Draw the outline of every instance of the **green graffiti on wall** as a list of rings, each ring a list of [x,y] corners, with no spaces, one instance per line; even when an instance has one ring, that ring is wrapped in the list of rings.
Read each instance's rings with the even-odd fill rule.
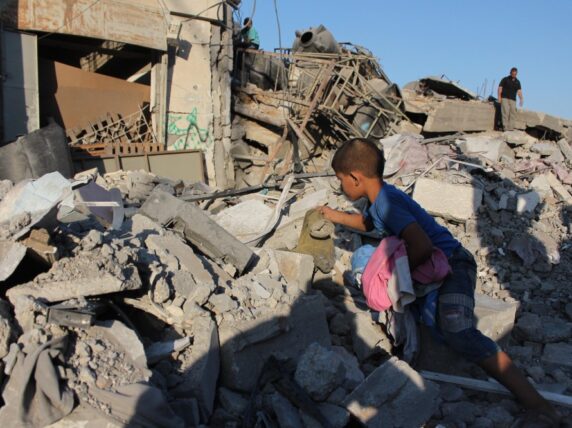
[[[198,113],[197,108],[194,108],[191,113],[187,114],[175,113],[169,113],[168,118],[168,126],[167,131],[169,135],[179,136],[174,143],[169,145],[169,150],[183,150],[194,149],[205,150],[211,145],[212,140],[208,129],[199,127],[198,122]]]

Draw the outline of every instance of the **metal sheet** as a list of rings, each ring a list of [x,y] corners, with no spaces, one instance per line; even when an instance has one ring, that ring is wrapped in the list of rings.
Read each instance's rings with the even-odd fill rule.
[[[15,140],[18,136],[26,134],[39,128],[39,102],[38,83],[37,40],[35,35],[6,31],[2,31],[1,37],[2,41],[2,73],[3,77],[2,90],[3,119],[4,133],[3,138],[5,142]]]
[[[103,174],[116,171],[120,169],[125,170],[145,170],[153,173],[157,175],[175,180],[179,179],[191,182],[205,182],[204,155],[202,151],[194,150],[184,150],[182,151],[171,151],[159,153],[148,154],[146,159],[144,155],[137,155],[119,156],[116,160],[113,156],[99,157],[87,157],[77,156],[73,159],[76,172],[80,172],[92,168],[98,168],[99,172]]]
[[[167,47],[166,40],[168,18],[160,4],[160,0],[124,0],[120,1],[110,0],[18,0],[16,17],[12,17],[18,29],[60,33],[121,42],[165,51]]]

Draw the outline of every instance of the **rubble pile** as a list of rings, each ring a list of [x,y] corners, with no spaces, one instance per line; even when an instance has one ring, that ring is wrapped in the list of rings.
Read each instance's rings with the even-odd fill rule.
[[[508,427],[523,414],[518,404],[479,368],[459,359],[421,327],[421,354],[409,363],[400,358],[406,353],[392,335],[385,316],[369,309],[351,267],[351,255],[365,244],[378,245],[381,236],[336,227],[313,209],[322,205],[355,213],[366,209],[366,201],[348,202],[329,166],[332,153],[342,140],[355,136],[374,137],[386,155],[384,179],[407,192],[460,240],[478,261],[475,316],[480,329],[506,349],[540,391],[547,392],[565,418],[571,418],[572,368],[572,290],[567,281],[571,274],[572,192],[570,122],[526,112],[520,130],[495,132],[495,106],[444,78],[427,78],[399,90],[364,48],[337,44],[322,26],[299,33],[292,55],[247,52],[242,60],[248,75],[235,89],[232,149],[237,180],[236,188],[218,192],[204,184],[168,179],[142,171],[119,171],[102,175],[95,170],[85,171],[68,180],[56,172],[23,183],[0,182],[0,344],[1,419],[8,426],[65,426],[91,423],[110,426],[314,427],[385,426]]]

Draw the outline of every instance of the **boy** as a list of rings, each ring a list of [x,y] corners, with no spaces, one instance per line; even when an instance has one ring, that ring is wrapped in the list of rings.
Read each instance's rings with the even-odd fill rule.
[[[437,312],[438,325],[447,345],[466,358],[476,363],[511,391],[525,407],[548,417],[555,424],[559,419],[558,413],[534,388],[506,354],[500,349],[496,343],[476,329],[473,316],[476,279],[476,264],[473,257],[452,235],[446,228],[440,225],[418,204],[404,192],[383,181],[384,156],[371,139],[357,138],[346,141],[333,156],[332,165],[344,193],[352,202],[366,196],[371,204],[365,215],[345,213],[324,206],[319,209],[324,217],[335,223],[363,231],[375,228],[390,235],[394,235],[405,241],[411,272],[431,256],[433,246],[441,249],[448,258],[452,272],[444,281],[439,290],[439,300]]]

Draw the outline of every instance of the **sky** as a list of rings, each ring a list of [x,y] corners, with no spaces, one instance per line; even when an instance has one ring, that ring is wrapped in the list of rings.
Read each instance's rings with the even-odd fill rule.
[[[277,0],[283,47],[291,47],[296,31],[322,24],[331,31],[338,42],[351,42],[368,48],[378,59],[391,80],[402,86],[411,81],[428,76],[445,76],[471,90],[483,94],[489,95],[494,81],[494,96],[500,79],[509,74],[510,67],[517,66],[524,96],[524,108],[547,113],[572,120],[572,30],[570,26],[572,14],[572,0],[409,0],[390,1],[382,0]],[[253,23],[260,36],[262,49],[271,50],[280,45],[273,0],[242,0],[240,14],[243,18],[251,15],[255,3]]]

